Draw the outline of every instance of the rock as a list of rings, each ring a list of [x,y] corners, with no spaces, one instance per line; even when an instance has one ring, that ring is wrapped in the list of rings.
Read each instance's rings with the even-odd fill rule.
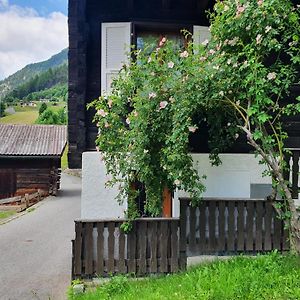
[[[85,284],[77,284],[73,286],[73,291],[74,295],[78,295],[84,293],[85,288],[84,285]]]

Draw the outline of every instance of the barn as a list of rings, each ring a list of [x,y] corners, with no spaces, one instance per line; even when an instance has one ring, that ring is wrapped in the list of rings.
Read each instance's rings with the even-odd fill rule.
[[[61,157],[66,145],[67,137],[67,131],[66,126],[42,125],[12,125],[0,124],[0,199],[21,195],[34,192],[40,189],[51,195],[55,195],[60,185],[61,161]]]

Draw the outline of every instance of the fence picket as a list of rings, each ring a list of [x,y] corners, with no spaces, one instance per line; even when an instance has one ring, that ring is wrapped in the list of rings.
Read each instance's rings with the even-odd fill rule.
[[[276,214],[275,210],[274,208],[274,213],[273,217],[274,221],[274,232],[272,238],[273,236],[273,248],[276,249],[281,250],[281,243],[282,231],[281,233],[282,225],[282,220],[277,217]]]
[[[238,201],[237,206],[238,215],[237,226],[237,251],[244,251],[245,238],[244,221],[244,212],[245,210],[244,201]]]
[[[123,231],[122,231],[120,227],[121,223],[117,224],[119,225],[119,252],[118,267],[118,271],[120,274],[124,274],[128,272],[126,272],[125,257],[125,235]]]
[[[75,253],[74,256],[74,276],[77,276],[82,274],[82,262],[81,258],[82,254],[82,222],[75,222],[75,236],[74,249]]]
[[[223,251],[225,251],[225,202],[223,201],[218,201],[219,216],[218,217],[218,250],[222,252]]]
[[[246,229],[246,251],[253,251],[254,249],[254,242],[253,238],[254,236],[253,231],[253,227],[254,209],[254,202],[252,201],[248,201],[247,204],[247,210]]]
[[[138,271],[138,275],[144,275],[146,272],[146,245],[147,239],[146,241],[147,235],[147,223],[145,222],[137,222],[138,228],[138,232],[137,236],[138,236],[139,264]]]
[[[216,227],[215,229],[216,219],[216,202],[214,201],[212,201],[210,202],[209,203],[208,209],[209,213],[208,223],[209,229],[209,235],[208,246],[211,252],[215,252],[214,251],[216,248],[216,239],[215,235]]]
[[[192,206],[190,206],[189,209],[190,214],[189,219],[189,239],[188,237],[191,252],[195,252],[196,248],[196,207]]]
[[[158,269],[157,268],[157,223],[155,222],[150,222],[150,226],[149,230],[150,234],[150,273],[157,273]]]
[[[114,234],[115,230],[115,222],[109,222],[107,228],[108,226],[108,259],[107,268],[107,272],[112,274],[115,272],[114,259],[114,252],[115,238]]]
[[[179,254],[178,247],[178,224],[179,226],[178,222],[174,221],[172,222],[171,223],[171,272],[177,272],[179,268],[178,261],[179,263],[179,259],[178,254]]]
[[[103,276],[104,274],[104,239],[103,235],[104,229],[104,223],[102,222],[98,222],[97,225],[97,253],[96,270],[96,274],[99,276]]]
[[[91,222],[89,222],[85,224],[85,230],[84,234],[85,242],[85,254],[86,258],[85,263],[85,274],[89,276],[93,274],[94,273],[93,266],[93,223]]]
[[[163,221],[160,224],[160,243],[159,241],[160,247],[160,272],[162,273],[166,273],[168,272],[168,268],[167,264],[168,264],[167,256],[168,234],[168,226],[167,222]]]
[[[136,273],[136,226],[137,225],[133,224],[133,228],[131,232],[128,235],[128,272],[131,273]]]
[[[263,249],[263,244],[262,246],[263,240],[263,235],[262,237],[263,231],[263,215],[264,209],[263,202],[261,201],[257,201],[256,204],[256,221],[255,240],[255,250],[258,251],[262,251]]]
[[[234,201],[229,201],[228,204],[228,224],[227,243],[227,251],[235,251],[235,230],[234,217],[235,205]]]
[[[265,204],[265,212],[264,221],[265,226],[264,243],[264,249],[265,251],[269,251],[272,250],[272,243],[271,239],[272,229],[272,224],[273,210],[272,203],[269,201],[268,200]]]

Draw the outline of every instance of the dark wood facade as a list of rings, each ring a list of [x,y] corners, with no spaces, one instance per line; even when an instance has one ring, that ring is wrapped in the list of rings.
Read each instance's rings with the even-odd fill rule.
[[[60,185],[61,162],[60,157],[5,157],[0,158],[0,199],[24,195],[27,193],[32,193],[41,190],[49,194],[55,195]]]
[[[89,102],[100,96],[101,86],[101,23],[106,22],[132,22],[133,26],[138,26],[142,23],[155,24],[162,26],[175,25],[179,28],[186,28],[190,29],[194,25],[208,25],[205,11],[211,8],[214,1],[208,0],[154,0],[150,1],[140,0],[69,0],[69,126],[68,130],[69,136],[69,168],[80,168],[82,152],[95,149],[94,141],[98,130],[92,121],[94,112],[92,110],[87,111],[86,106]]]
[[[94,143],[97,133],[97,127],[92,123],[94,111],[87,111],[86,105],[100,95],[101,87],[101,23],[108,22],[132,22],[132,43],[135,39],[135,31],[141,24],[153,26],[174,26],[191,30],[193,25],[199,25],[208,26],[208,21],[205,11],[212,9],[215,0],[153,0],[149,1],[143,0],[69,0],[69,119],[68,133],[69,137],[69,168],[81,168],[81,157],[83,152],[96,149]],[[291,137],[287,146],[295,148],[300,148],[300,120],[299,116],[289,121],[288,128]],[[193,152],[207,152],[207,136],[194,136],[192,143]],[[242,138],[239,144],[230,152],[248,152],[249,148]],[[295,87],[294,93],[300,94],[299,87]]]

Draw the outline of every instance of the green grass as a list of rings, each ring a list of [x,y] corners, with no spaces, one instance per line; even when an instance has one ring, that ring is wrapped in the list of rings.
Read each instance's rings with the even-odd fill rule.
[[[61,158],[61,166],[62,170],[64,170],[68,168],[68,144],[65,149],[62,157]]]
[[[21,107],[20,105],[14,106],[16,113],[11,115],[8,115],[4,117],[0,118],[0,123],[9,124],[34,124],[38,117],[38,111],[41,104],[39,102],[37,107],[33,107],[27,106]],[[56,106],[53,106],[53,103],[49,102],[48,101],[47,106],[50,107],[56,112],[63,107],[66,106],[66,102],[58,102]]]
[[[9,115],[2,118],[0,118],[0,123],[9,124],[34,124],[36,120],[38,117],[38,111],[32,111],[32,110],[30,111],[18,112],[12,115]]]
[[[227,261],[219,261],[209,264],[200,266],[192,269],[187,272],[158,278],[153,278],[137,281],[129,280],[124,277],[115,277],[110,282],[95,290],[82,295],[76,296],[69,295],[69,299],[83,300],[116,299],[146,299],[151,300],[176,299],[209,299],[213,300],[240,299],[246,300],[251,299],[272,299],[276,300],[293,299],[300,299],[300,261],[299,257],[290,255],[282,256],[276,253],[263,256],[259,256],[256,258],[238,257]]]
[[[16,214],[16,212],[14,211],[0,211],[0,220],[3,219],[5,219],[12,216]]]

